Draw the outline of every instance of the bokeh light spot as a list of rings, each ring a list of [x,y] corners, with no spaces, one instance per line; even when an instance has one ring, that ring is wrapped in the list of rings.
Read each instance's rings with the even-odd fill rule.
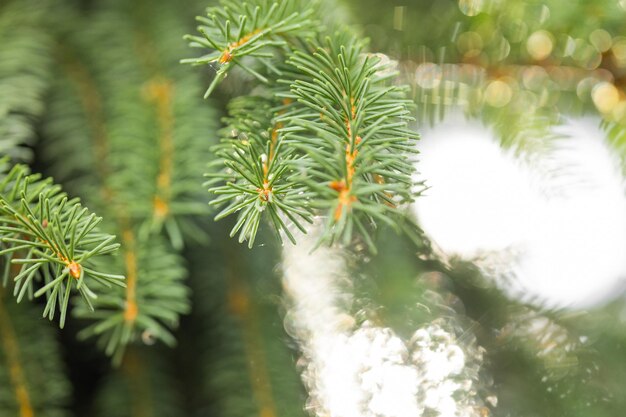
[[[499,80],[495,80],[490,83],[486,88],[484,97],[486,102],[490,105],[494,107],[501,107],[509,103],[512,97],[513,93],[512,89],[509,84],[503,81]]]
[[[601,82],[594,87],[592,91],[592,99],[595,105],[601,113],[608,113],[612,111],[619,102],[619,93],[616,87],[612,83],[606,82]]]
[[[612,44],[612,38],[610,34],[606,30],[600,29],[596,29],[589,36],[591,44],[600,52],[606,52],[611,48]]]
[[[526,44],[527,50],[531,57],[536,60],[543,60],[547,58],[551,53],[553,49],[554,45],[553,39],[550,33],[544,30],[539,30],[530,35],[528,39]]]
[[[462,13],[468,16],[475,16],[481,12],[483,7],[483,0],[459,0],[459,7]]]

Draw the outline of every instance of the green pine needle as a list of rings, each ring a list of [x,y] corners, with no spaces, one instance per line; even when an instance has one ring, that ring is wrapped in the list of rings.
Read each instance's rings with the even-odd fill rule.
[[[97,227],[101,220],[79,204],[77,199],[70,200],[50,179],[42,180],[38,174],[30,174],[28,168],[18,164],[8,171],[5,160],[4,170],[0,175],[0,253],[7,264],[2,279],[5,286],[10,277],[14,282],[14,294],[20,302],[25,295],[37,297],[46,296],[44,315],[52,321],[58,309],[60,317],[60,327],[64,327],[72,287],[87,299],[96,299],[96,294],[89,289],[91,285],[97,283],[106,287],[124,287],[124,276],[105,273],[89,267],[95,259],[115,252],[119,246],[111,235],[100,232]],[[36,283],[44,284],[35,292]]]

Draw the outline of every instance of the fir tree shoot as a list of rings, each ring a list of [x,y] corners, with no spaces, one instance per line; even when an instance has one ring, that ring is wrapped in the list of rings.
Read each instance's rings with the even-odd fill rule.
[[[297,1],[274,3],[262,1],[257,3],[226,2],[222,8],[209,8],[209,18],[200,18],[204,25],[199,28],[204,37],[187,36],[191,46],[209,48],[212,52],[204,57],[183,61],[194,64],[220,64],[220,68],[209,88],[209,94],[223,78],[232,62],[257,75],[262,84],[254,93],[231,100],[222,142],[215,150],[216,159],[211,164],[213,171],[208,174],[210,190],[216,197],[210,204],[221,208],[215,220],[236,214],[237,220],[231,232],[252,247],[262,219],[267,217],[279,236],[282,234],[295,243],[295,239],[286,224],[291,222],[304,233],[314,214],[325,213],[328,222],[319,242],[349,244],[356,233],[375,251],[371,231],[379,222],[399,229],[402,207],[413,199],[411,155],[415,153],[415,141],[419,136],[407,126],[411,121],[411,102],[405,98],[406,89],[391,82],[397,74],[378,58],[364,52],[364,43],[345,31],[321,38],[310,33],[311,26],[323,30],[306,16],[290,12],[289,19],[306,19],[298,24],[286,24],[283,16],[298,5]],[[279,49],[277,53],[261,56],[265,66],[257,71],[254,60],[237,61],[239,57],[254,56],[271,46]],[[269,41],[269,35],[281,35],[280,42]],[[236,26],[235,35],[231,34],[231,26]]]
[[[201,24],[198,29],[202,36],[186,36],[192,47],[209,48],[211,52],[201,57],[182,60],[182,62],[197,65],[217,65],[216,75],[205,94],[206,99],[227,75],[232,66],[236,65],[253,75],[261,82],[268,83],[268,78],[257,71],[248,62],[242,63],[243,58],[248,57],[256,58],[276,72],[276,68],[268,61],[274,57],[273,48],[285,48],[292,36],[306,37],[312,35],[316,27],[311,17],[315,9],[315,4],[307,4],[298,0],[276,2],[272,0],[255,0],[248,2],[234,1],[223,1],[222,6],[208,8],[206,17],[196,18]]]
[[[296,78],[288,81],[291,92],[282,96],[302,104],[304,108],[298,107],[278,120],[290,126],[287,143],[307,156],[303,161],[308,175],[303,179],[312,197],[312,203],[315,207],[328,210],[329,226],[323,239],[331,242],[341,238],[345,245],[350,242],[352,230],[357,229],[364,236],[368,235],[368,225],[379,221],[395,227],[397,222],[393,217],[398,206],[412,200],[412,179],[413,167],[408,156],[415,152],[418,134],[408,128],[410,117],[410,102],[404,98],[402,88],[390,85],[387,80],[395,74],[377,58],[364,55],[362,43],[350,38],[344,46],[328,36],[320,46],[312,46],[313,54],[297,51],[287,61],[297,71]]]
[[[92,267],[94,259],[115,252],[120,245],[113,242],[116,237],[100,232],[97,227],[101,220],[79,204],[77,199],[70,199],[50,179],[42,180],[38,174],[29,174],[29,169],[21,165],[17,165],[0,177],[0,229],[2,233],[0,254],[6,263],[3,273],[3,282],[5,287],[10,276],[14,282],[14,293],[19,303],[25,295],[39,297],[44,295],[47,299],[43,315],[52,321],[58,308],[60,315],[60,327],[64,327],[72,288],[76,289],[91,309],[93,301],[98,296],[89,288],[94,282],[106,287],[124,286],[124,276],[101,272],[106,269]],[[44,285],[35,289],[34,281],[41,281]]]
[[[238,220],[230,233],[232,237],[239,232],[240,243],[247,239],[251,248],[263,213],[267,210],[277,230],[281,230],[294,242],[293,237],[282,218],[288,218],[304,232],[302,221],[311,222],[311,214],[308,205],[308,194],[304,185],[299,185],[292,165],[295,158],[294,149],[284,145],[284,135],[281,131],[283,124],[275,120],[268,120],[267,114],[279,115],[284,112],[284,106],[261,97],[240,97],[230,102],[229,109],[230,116],[224,120],[228,127],[222,131],[226,137],[214,150],[218,159],[212,164],[217,167],[215,172],[207,175],[210,179],[206,184],[214,186],[209,190],[217,196],[210,204],[216,206],[226,206],[216,215],[217,220],[239,211]]]

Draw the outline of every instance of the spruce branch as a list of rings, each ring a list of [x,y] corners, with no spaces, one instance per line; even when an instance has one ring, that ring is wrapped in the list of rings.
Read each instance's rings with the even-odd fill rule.
[[[210,190],[216,197],[211,204],[222,208],[216,220],[236,213],[238,217],[230,236],[239,233],[239,241],[252,246],[264,212],[280,235],[283,231],[291,241],[295,241],[284,220],[292,221],[304,232],[302,221],[310,222],[313,212],[321,210],[328,213],[327,229],[321,240],[328,243],[340,240],[346,245],[352,238],[354,230],[361,234],[371,249],[375,250],[369,230],[379,221],[399,230],[402,216],[398,208],[413,199],[412,175],[414,170],[410,155],[414,153],[417,134],[409,129],[411,102],[405,98],[406,89],[390,83],[397,74],[378,58],[365,53],[363,43],[347,32],[339,32],[321,42],[315,40],[300,25],[290,38],[282,38],[282,53],[274,55],[258,94],[239,97],[231,102],[226,132],[232,133],[215,150],[216,159],[212,164],[214,171],[208,174]],[[228,65],[239,56],[239,37],[235,37],[235,46],[230,44],[230,26],[240,20],[238,34],[244,35],[247,21],[258,22],[258,15],[244,3],[229,2],[221,8],[210,8],[211,19],[202,20],[208,25],[201,30],[206,39],[188,38],[215,50],[201,59],[185,61],[198,64],[219,61],[221,65]],[[250,69],[254,62],[246,61],[238,64]],[[299,2],[287,1],[283,7],[288,8]],[[209,92],[215,88],[219,75],[209,87]],[[249,43],[258,42],[253,35]],[[249,45],[245,35],[243,44]]]
[[[91,321],[80,337],[96,337],[105,351],[119,364],[128,345],[135,343],[150,344],[157,340],[169,345],[175,344],[173,329],[178,326],[179,315],[189,311],[188,290],[183,281],[186,275],[183,260],[177,253],[188,239],[198,241],[207,237],[194,216],[208,213],[201,184],[210,146],[206,139],[207,132],[217,131],[215,111],[201,99],[202,86],[197,76],[178,64],[180,58],[179,39],[187,31],[176,5],[170,4],[130,4],[121,1],[98,5],[80,36],[68,34],[58,52],[60,76],[54,81],[50,109],[43,128],[55,144],[46,149],[46,154],[54,163],[52,169],[105,214],[104,228],[121,236],[120,256],[105,261],[114,271],[127,276],[127,288],[108,291],[95,302],[96,311],[92,312],[84,302],[75,311],[78,317]],[[81,149],[83,157],[66,161],[65,154],[72,149]],[[92,44],[107,45],[98,51],[93,50]],[[111,68],[111,61],[124,63]],[[112,19],[117,29],[111,33]]]
[[[198,232],[196,216],[208,213],[207,206],[201,201],[204,194],[199,186],[210,153],[205,138],[207,132],[216,130],[214,110],[209,106],[201,105],[199,77],[176,64],[181,53],[167,43],[184,31],[170,5],[161,5],[142,17],[142,32],[133,31],[129,17],[118,10],[108,8],[95,15],[90,26],[79,39],[70,36],[59,48],[60,74],[54,85],[49,115],[45,120],[44,129],[54,140],[54,145],[46,149],[47,156],[56,161],[64,160],[65,153],[78,147],[85,150],[85,158],[53,166],[61,179],[77,187],[77,192],[97,204],[114,209],[111,217],[117,218],[122,211],[125,216],[142,223],[141,232],[143,237],[164,231],[177,249],[182,248],[186,239],[202,240],[203,234]],[[117,44],[96,54],[89,49],[90,45],[111,36],[107,12],[118,16]],[[124,60],[127,55],[135,57],[119,68],[111,69],[108,63],[110,59]],[[100,188],[100,193],[92,193],[94,186]]]
[[[78,317],[88,319],[93,322],[79,333],[79,337],[83,339],[97,337],[101,346],[107,355],[112,356],[115,364],[120,364],[127,346],[134,341],[141,340],[151,345],[155,340],[159,340],[170,346],[176,345],[176,340],[170,329],[177,327],[180,315],[189,312],[188,288],[182,283],[187,274],[182,259],[158,236],[154,236],[148,241],[138,241],[135,232],[129,229],[124,231],[122,238],[123,244],[123,255],[106,261],[116,270],[124,271],[127,277],[127,287],[116,291],[110,291],[93,301],[96,311],[92,311],[87,304],[78,305],[75,312]]]
[[[183,59],[182,63],[197,65],[216,65],[217,69],[215,77],[208,88],[204,97],[208,97],[221,81],[226,77],[233,66],[238,66],[250,73],[263,83],[269,83],[268,78],[254,69],[249,62],[242,63],[244,57],[257,58],[272,70],[277,71],[276,67],[268,62],[274,55],[272,49],[285,48],[288,44],[289,37],[296,36],[304,38],[315,34],[316,24],[312,18],[316,4],[304,4],[297,0],[286,1],[260,0],[245,2],[222,1],[222,7],[208,7],[206,17],[196,17],[201,24],[198,29],[202,36],[188,35],[184,38],[189,41],[191,47],[211,49],[210,53],[197,58]]]
[[[214,148],[216,172],[206,175],[211,179],[206,183],[213,186],[209,190],[217,196],[210,204],[214,206],[225,206],[216,216],[216,220],[238,212],[238,220],[230,233],[232,237],[239,232],[239,242],[247,240],[249,247],[253,245],[263,214],[267,213],[278,231],[283,231],[295,244],[295,240],[282,219],[282,214],[290,219],[303,231],[302,221],[311,222],[311,217],[306,190],[295,180],[293,168],[294,149],[284,146],[284,135],[281,131],[283,124],[274,119],[268,119],[268,113],[278,116],[286,111],[290,104],[288,99],[278,106],[270,100],[262,97],[243,97],[233,100],[229,105],[229,117],[225,119],[227,127],[223,131],[226,138]]]
[[[363,46],[353,38],[341,43],[336,38],[327,37],[322,45],[312,46],[314,53],[295,51],[287,61],[296,71],[295,77],[288,81],[290,92],[281,96],[297,101],[304,106],[277,119],[289,127],[286,141],[288,145],[298,149],[309,157],[304,160],[309,172],[305,181],[312,196],[312,205],[329,211],[329,224],[323,239],[331,242],[340,238],[347,244],[355,227],[366,237],[367,233],[366,224],[379,221],[395,227],[397,222],[393,217],[397,207],[412,200],[412,183],[413,163],[408,156],[415,152],[418,135],[407,127],[410,120],[410,102],[404,98],[404,89],[390,84],[388,80],[396,75],[377,57],[363,54]]]
[[[9,262],[16,267],[14,282],[14,293],[19,303],[25,295],[39,297],[45,295],[47,300],[43,315],[52,321],[58,308],[60,312],[60,327],[64,327],[71,292],[74,287],[91,309],[96,295],[88,286],[97,283],[106,287],[118,286],[124,287],[123,276],[106,273],[101,269],[92,267],[93,261],[99,257],[115,252],[119,246],[114,240],[114,236],[100,232],[97,227],[101,220],[79,204],[78,199],[70,199],[50,179],[42,180],[40,175],[30,173],[25,166],[17,165],[9,171],[4,173],[0,181],[0,229],[2,233],[0,253],[8,262],[3,274],[4,286],[12,273]],[[43,280],[43,286],[35,291],[34,282]]]

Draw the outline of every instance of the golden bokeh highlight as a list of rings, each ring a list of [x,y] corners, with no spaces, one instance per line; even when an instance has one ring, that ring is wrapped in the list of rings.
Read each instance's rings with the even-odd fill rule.
[[[612,83],[608,82],[601,82],[596,85],[593,89],[591,94],[593,102],[599,111],[603,113],[611,113],[618,104],[620,100],[619,93],[617,89]]]
[[[491,106],[496,107],[502,107],[509,103],[513,95],[513,91],[510,85],[504,81],[498,80],[490,82],[485,90],[484,97],[485,102]]]
[[[543,60],[547,58],[552,52],[554,46],[554,42],[551,34],[544,30],[539,30],[531,34],[526,43],[527,50],[531,57],[535,60]]]

